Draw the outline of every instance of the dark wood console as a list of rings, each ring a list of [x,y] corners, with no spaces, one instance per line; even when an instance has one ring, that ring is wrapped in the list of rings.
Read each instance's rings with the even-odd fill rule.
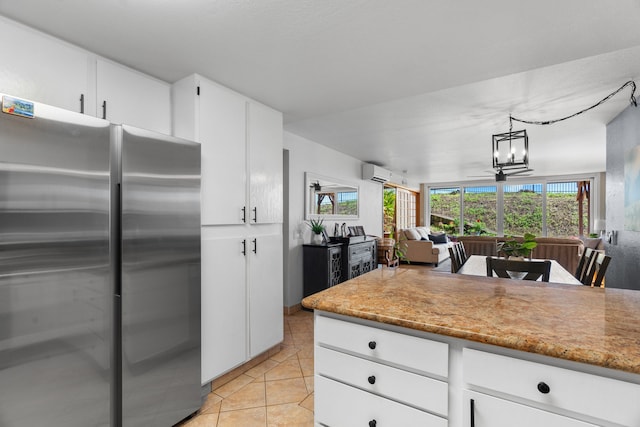
[[[305,297],[377,268],[376,253],[376,239],[364,236],[357,238],[336,239],[329,244],[317,245],[307,244],[303,245],[304,293]]]

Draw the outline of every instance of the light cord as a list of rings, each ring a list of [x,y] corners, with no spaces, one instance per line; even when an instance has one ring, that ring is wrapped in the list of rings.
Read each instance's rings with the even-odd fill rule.
[[[510,127],[510,133],[512,129],[512,122],[515,121],[527,124],[538,125],[548,125],[552,124],[569,119],[586,112],[602,104],[607,101],[618,93],[626,87],[631,85],[632,91],[630,98],[630,103],[636,107],[637,107],[637,103],[635,97],[636,85],[634,81],[630,80],[624,84],[619,88],[595,104],[578,112],[562,118],[553,120],[539,121],[534,121],[519,119],[509,115]]]

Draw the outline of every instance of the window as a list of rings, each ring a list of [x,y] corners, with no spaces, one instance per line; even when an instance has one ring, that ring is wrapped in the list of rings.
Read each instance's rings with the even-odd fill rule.
[[[464,187],[463,205],[464,235],[496,235],[497,229],[497,186],[483,186],[481,187]]]
[[[547,184],[547,236],[552,237],[578,236],[588,233],[590,203],[590,197],[586,197],[591,189],[588,181],[574,181],[572,182],[556,182]],[[578,188],[582,188],[578,197],[579,193]]]
[[[504,185],[503,188],[504,199],[503,208],[504,221],[503,234],[507,236],[522,236],[526,233],[531,233],[538,236],[542,235],[543,202],[542,191],[542,184],[527,184],[523,185]]]
[[[449,188],[434,188],[430,189],[430,195],[429,204],[431,209],[430,218],[430,229],[438,231],[444,231],[449,235],[459,235],[460,212],[461,204],[459,187],[451,187]]]
[[[453,236],[463,234],[523,236],[527,232],[538,236],[561,237],[574,237],[588,234],[589,230],[591,206],[590,202],[591,180],[554,181],[535,183],[501,183],[485,186],[447,186],[429,188],[429,199],[430,225],[433,230],[442,230]]]

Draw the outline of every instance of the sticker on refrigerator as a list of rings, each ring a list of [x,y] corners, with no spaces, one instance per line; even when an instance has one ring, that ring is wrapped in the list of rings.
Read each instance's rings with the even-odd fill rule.
[[[19,99],[7,96],[2,96],[2,112],[5,113],[28,118],[34,118],[34,103],[29,101]]]

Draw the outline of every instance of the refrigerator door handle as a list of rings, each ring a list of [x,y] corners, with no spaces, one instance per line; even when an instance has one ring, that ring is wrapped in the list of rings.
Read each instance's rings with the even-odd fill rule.
[[[122,295],[122,249],[121,245],[122,239],[122,213],[121,209],[122,203],[122,194],[121,183],[117,183],[115,190],[115,198],[117,205],[113,214],[115,219],[114,230],[114,240],[119,243],[114,245],[114,277],[115,275],[114,291],[115,295],[119,297]]]

